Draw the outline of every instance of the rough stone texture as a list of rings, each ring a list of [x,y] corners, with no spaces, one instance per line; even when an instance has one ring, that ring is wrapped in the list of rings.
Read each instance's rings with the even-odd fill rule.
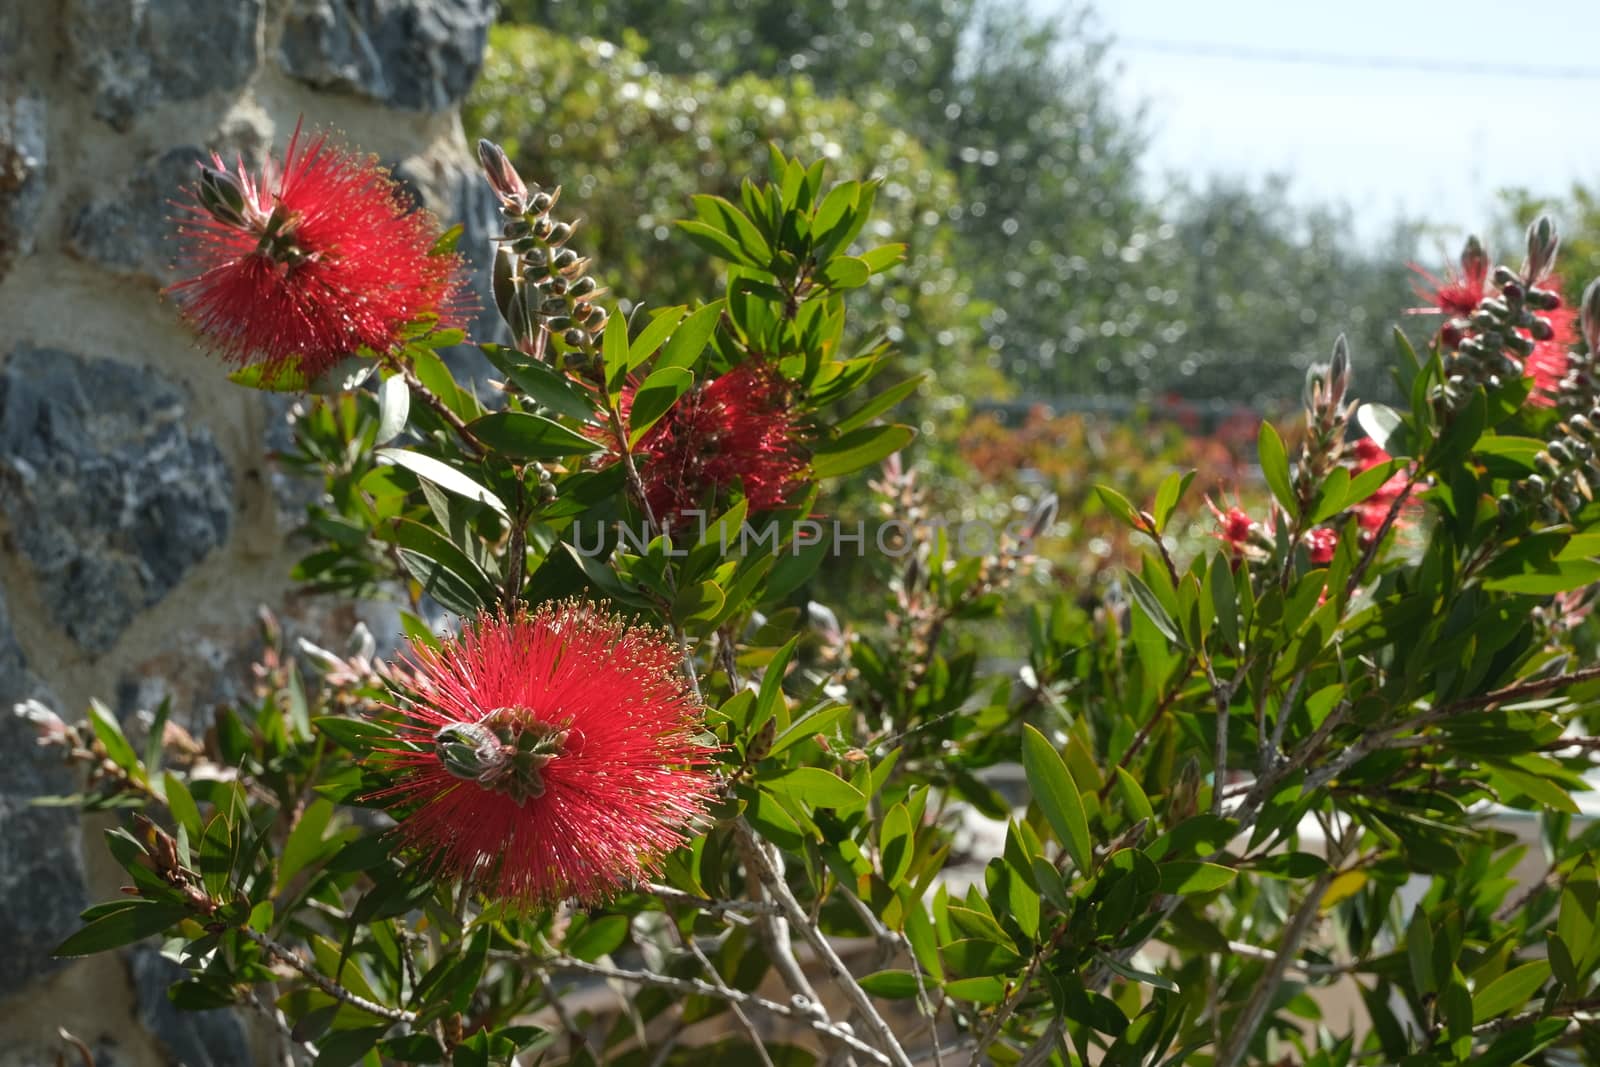
[[[264,155],[265,139],[260,130],[238,123],[209,146],[185,145],[171,148],[144,159],[120,181],[100,183],[74,215],[68,236],[68,248],[76,255],[113,271],[137,274],[167,284],[179,276],[174,264],[174,200],[195,181],[198,164],[209,161],[214,151],[230,162],[239,157],[256,166]]]
[[[287,542],[317,484],[297,484],[262,454],[288,444],[283,417],[292,400],[249,395],[225,382],[226,368],[204,356],[156,287],[173,281],[170,204],[212,149],[256,166],[284,147],[298,119],[392,161],[449,221],[468,224],[461,250],[483,267],[494,209],[451,112],[479,69],[494,0],[0,0],[0,442],[0,747],[0,1067],[78,1061],[55,1031],[65,1025],[108,1067],[283,1061],[272,1026],[252,1012],[198,1020],[169,1008],[164,990],[176,973],[152,951],[106,953],[67,964],[46,959],[89,903],[113,898],[124,879],[99,838],[114,816],[94,815],[89,832],[74,809],[30,807],[32,796],[73,792],[78,781],[11,711],[13,701],[36,695],[72,722],[92,695],[129,714],[171,695],[174,721],[202,730],[217,702],[237,699],[258,640],[257,605],[277,611],[289,635],[341,650],[355,622],[355,605],[293,594],[289,571],[301,547]],[[370,624],[381,646],[398,628],[389,617]]]
[[[239,1018],[231,1010],[181,1011],[170,1003],[166,992],[168,987],[186,977],[183,968],[161,956],[157,950],[147,945],[141,945],[129,951],[129,967],[134,983],[139,1021],[164,1047],[173,1062],[188,1067],[245,1067],[252,1062],[250,1043],[245,1029]]]
[[[55,751],[37,746],[34,726],[10,713],[14,703],[30,698],[51,701],[43,683],[29,669],[12,627],[4,597],[0,594],[0,748],[7,756],[0,764],[0,900],[4,901],[7,919],[0,923],[0,958],[7,962],[0,970],[0,1001],[26,987],[31,981],[64,965],[49,958],[49,951],[76,928],[78,913],[88,905],[78,816],[72,809],[32,806],[32,797],[71,794],[77,787],[76,776]]]
[[[285,25],[278,60],[289,75],[316,87],[360,95],[400,109],[437,112],[458,105],[477,76],[495,7],[493,0],[293,0]]]
[[[4,277],[17,257],[29,255],[35,247],[37,220],[43,197],[46,160],[45,125],[45,106],[43,100],[34,95],[18,94],[9,99],[0,97],[0,278]]]
[[[67,61],[73,80],[92,95],[94,114],[119,130],[128,130],[138,117],[164,102],[187,100],[243,87],[260,65],[263,0],[72,0],[66,6]]]
[[[178,387],[154,372],[118,362],[85,359],[63,351],[23,346],[13,351],[0,376],[0,506],[31,565],[54,621],[87,650],[106,651],[140,611],[163,598],[193,565],[228,538],[233,503],[231,473],[210,431],[195,421]]]

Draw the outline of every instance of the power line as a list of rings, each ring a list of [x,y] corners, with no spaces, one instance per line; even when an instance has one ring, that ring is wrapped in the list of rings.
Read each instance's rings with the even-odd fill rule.
[[[1159,53],[1194,58],[1325,66],[1353,69],[1533,80],[1600,81],[1600,67],[1553,66],[1464,62],[1418,57],[1388,56],[1368,56],[1205,42],[1183,41],[1136,37],[1116,37],[1112,45],[1128,50]]]

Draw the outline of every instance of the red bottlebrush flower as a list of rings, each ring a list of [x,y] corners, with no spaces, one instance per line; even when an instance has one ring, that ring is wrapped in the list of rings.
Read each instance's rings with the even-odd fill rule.
[[[1525,374],[1532,380],[1532,389],[1527,402],[1544,407],[1555,406],[1559,395],[1559,386],[1569,370],[1569,351],[1577,341],[1577,313],[1564,304],[1539,314],[1549,327],[1549,336],[1542,340],[1535,340],[1534,347],[1524,363]],[[1546,284],[1554,291],[1560,291],[1560,281],[1552,277]],[[1518,331],[1527,335],[1529,331]]]
[[[667,634],[628,624],[592,604],[570,601],[508,616],[485,616],[437,649],[413,643],[406,658],[419,687],[415,697],[396,709],[403,717],[394,746],[381,757],[401,774],[397,782],[374,796],[410,806],[396,830],[430,868],[447,877],[459,877],[515,907],[542,906],[572,897],[593,904],[656,871],[661,855],[682,843],[713,791],[704,748],[696,740],[700,711],[680,671],[682,654]]]
[[[1241,558],[1250,542],[1254,522],[1242,508],[1236,505],[1231,507],[1225,512],[1221,510],[1207,497],[1205,502],[1217,521],[1219,528],[1215,536],[1226,545],[1235,559]]]
[[[257,179],[240,161],[232,173],[215,154],[179,218],[180,266],[194,274],[169,288],[184,316],[230,363],[261,365],[275,372],[294,363],[309,381],[363,347],[382,353],[396,344],[403,327],[425,313],[439,314],[442,325],[460,325],[464,306],[458,256],[429,254],[441,231],[433,215],[421,210],[375,160],[331,147],[321,135],[304,144],[297,126],[280,170],[271,166]]]
[[[1306,534],[1306,544],[1310,561],[1317,565],[1325,565],[1331,563],[1339,540],[1337,531],[1327,527],[1317,527]]]
[[[1413,289],[1428,306],[1412,309],[1412,313],[1441,313],[1455,317],[1469,317],[1486,296],[1489,260],[1485,257],[1469,261],[1460,273],[1450,268],[1442,280],[1418,265],[1412,263],[1409,268],[1419,277]]]
[[[778,509],[788,504],[809,465],[797,440],[798,420],[788,398],[788,384],[774,367],[750,361],[687,393],[639,441],[635,454],[642,462],[641,477],[650,509],[658,521],[669,523],[684,519],[687,511],[706,506],[709,498],[740,483],[751,511]],[[627,389],[621,399],[625,414],[632,407],[632,389]]]
[[[1367,535],[1373,535],[1381,528],[1394,501],[1405,492],[1409,478],[1403,469],[1392,474],[1376,492],[1356,507],[1356,515],[1361,529]],[[1352,445],[1354,473],[1358,474],[1391,460],[1391,456],[1371,438],[1362,438]],[[1397,516],[1395,527],[1402,527],[1406,523]]]

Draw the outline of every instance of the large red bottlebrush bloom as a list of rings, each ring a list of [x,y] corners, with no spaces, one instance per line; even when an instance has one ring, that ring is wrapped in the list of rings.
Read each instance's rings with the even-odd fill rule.
[[[772,366],[751,361],[684,395],[642,438],[634,451],[642,466],[640,473],[651,512],[660,521],[680,525],[690,510],[704,507],[717,495],[739,482],[751,511],[784,508],[802,482],[809,463],[798,441],[798,417],[789,400],[789,384]],[[621,400],[625,410],[631,408],[632,390],[625,390]]]
[[[395,745],[379,757],[399,773],[398,781],[374,796],[403,805],[397,831],[433,872],[466,880],[481,891],[520,909],[572,898],[593,904],[629,887],[657,868],[662,855],[685,841],[690,825],[702,815],[713,788],[706,751],[695,738],[701,713],[680,671],[682,654],[668,636],[647,627],[631,626],[592,604],[570,601],[508,616],[485,616],[437,649],[413,643],[406,658],[419,689],[396,710],[403,716]]]
[[[375,160],[330,146],[322,135],[303,142],[298,126],[280,168],[270,166],[258,179],[239,161],[233,173],[216,154],[179,217],[180,267],[193,275],[169,288],[186,318],[230,363],[262,365],[275,372],[294,364],[309,381],[363,347],[382,353],[394,346],[404,326],[426,313],[439,314],[442,325],[460,325],[464,305],[459,256],[429,254],[441,231],[433,215],[421,210]]]

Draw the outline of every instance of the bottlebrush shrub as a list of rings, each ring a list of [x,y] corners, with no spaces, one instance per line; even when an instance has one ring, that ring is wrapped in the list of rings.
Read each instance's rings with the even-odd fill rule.
[[[383,349],[352,352],[373,385],[306,400],[294,460],[323,479],[298,577],[337,596],[400,596],[407,655],[286,649],[272,629],[254,694],[195,740],[159,709],[141,746],[98,704],[82,726],[28,704],[42,738],[84,766],[83,805],[128,815],[105,839],[130,883],[56,950],[77,957],[155,935],[187,974],[170,995],[184,1009],[253,1003],[279,1024],[287,1054],[327,1067],[356,1062],[780,1063],[1411,1064],[1563,1062],[1599,1055],[1596,831],[1580,817],[1600,672],[1574,638],[1600,570],[1594,414],[1531,379],[1525,357],[1548,330],[1555,235],[1536,224],[1525,268],[1465,268],[1485,283],[1420,353],[1398,335],[1392,366],[1409,404],[1398,410],[1353,401],[1360,377],[1343,346],[1308,381],[1301,447],[1263,423],[1258,458],[1270,496],[1179,559],[1165,533],[1208,514],[1180,470],[1136,503],[1107,488],[1096,499],[1147,547],[1109,593],[1081,590],[1028,612],[1026,662],[997,664],[971,636],[995,620],[1058,514],[1046,498],[976,555],[933,522],[916,472],[897,457],[912,432],[881,420],[912,385],[869,386],[884,349],[842,349],[848,293],[899,259],[897,246],[859,247],[876,188],[774,154],[770,182],[745,185],[738,202],[700,197],[682,234],[724,262],[726,293],[710,302],[620,313],[606,298],[553,191],[528,187],[492,144],[481,158],[503,211],[494,293],[516,342],[480,347],[497,372],[495,404],[455,380],[435,349],[460,339],[420,317]],[[809,584],[840,550],[813,512],[825,485],[871,465],[882,519],[848,605],[807,603]],[[1600,300],[1592,288],[1582,321],[1595,346]],[[1028,788],[1020,800],[1000,790],[1010,765]],[[686,501],[704,505],[706,528],[681,522]],[[995,845],[970,832],[979,814],[995,821]]]

